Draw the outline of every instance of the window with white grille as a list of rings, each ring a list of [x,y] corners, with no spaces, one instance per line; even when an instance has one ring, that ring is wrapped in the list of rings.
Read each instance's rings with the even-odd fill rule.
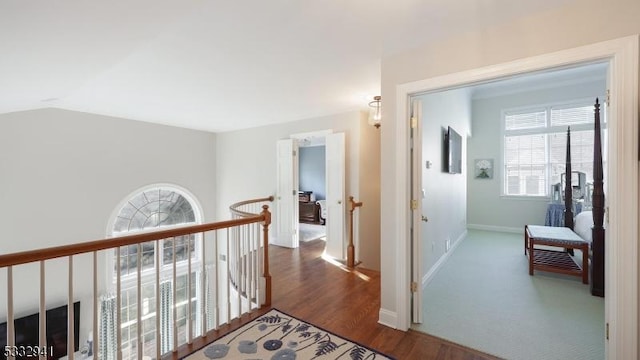
[[[504,129],[502,195],[540,197],[549,196],[551,184],[560,183],[560,176],[565,170],[567,127],[571,128],[571,153],[572,171],[585,172],[588,182],[593,182],[594,106],[589,100],[549,106],[543,106],[522,110],[503,112],[503,128]],[[603,149],[603,161],[606,161],[606,126],[604,105],[601,110]]]
[[[138,245],[120,247],[121,305],[119,311],[121,323],[121,335],[122,341],[119,347],[125,360],[137,360],[137,346],[143,345],[142,354],[155,355],[156,341],[160,341],[163,354],[172,347],[175,335],[179,345],[186,343],[188,331],[187,325],[188,307],[191,302],[194,335],[198,335],[201,328],[196,325],[200,322],[201,311],[196,311],[203,305],[198,302],[202,282],[197,280],[202,276],[201,271],[193,271],[189,274],[188,261],[191,257],[191,269],[201,269],[200,241],[198,235],[186,235],[156,242],[149,242],[141,245],[140,265],[138,262]],[[111,235],[115,236],[128,235],[167,227],[198,224],[202,219],[194,200],[179,189],[167,186],[156,186],[140,192],[127,199],[119,210],[114,221]],[[141,268],[141,304],[142,338],[138,339],[138,319],[137,268],[139,264]],[[115,285],[117,275],[118,263],[117,252],[113,252],[112,280]],[[156,339],[156,316],[160,316],[162,339]],[[160,287],[156,290],[155,277],[156,267],[158,267],[161,281]],[[160,309],[156,308],[156,294],[160,294]],[[107,359],[116,349],[110,349],[104,355]],[[173,334],[173,320],[177,323],[177,333]],[[175,281],[173,276],[174,264],[176,272]],[[190,294],[188,284],[189,278],[191,282]],[[176,300],[172,299],[175,290]],[[175,309],[177,318],[173,319]],[[156,264],[156,253],[159,260]]]

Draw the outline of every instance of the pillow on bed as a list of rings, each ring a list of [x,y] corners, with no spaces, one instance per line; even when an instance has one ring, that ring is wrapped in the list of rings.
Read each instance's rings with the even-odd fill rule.
[[[591,211],[585,211],[576,215],[574,225],[574,232],[587,242],[592,243],[592,234],[593,220]]]

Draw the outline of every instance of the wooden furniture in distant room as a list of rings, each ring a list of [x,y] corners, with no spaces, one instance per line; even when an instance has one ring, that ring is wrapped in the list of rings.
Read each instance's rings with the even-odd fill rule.
[[[316,224],[320,223],[320,207],[315,201],[311,201],[312,199],[312,192],[306,191],[299,191],[299,221],[306,223],[312,223]]]
[[[533,275],[535,270],[553,272],[581,277],[584,284],[589,284],[589,264],[588,260],[589,248],[589,243],[584,240],[570,229],[566,227],[556,227],[529,225],[525,225],[525,235],[524,240],[525,254],[529,254],[529,275]],[[582,253],[582,265],[578,264],[564,249],[579,249]],[[553,250],[536,247],[536,245],[541,246],[556,247],[562,250]]]
[[[311,196],[312,192],[310,191],[299,191],[299,200],[300,202],[304,202],[306,203],[311,201]]]

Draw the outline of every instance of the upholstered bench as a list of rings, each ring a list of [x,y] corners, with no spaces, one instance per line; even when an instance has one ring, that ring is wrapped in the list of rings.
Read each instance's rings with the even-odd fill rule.
[[[535,270],[545,271],[570,275],[581,277],[584,284],[588,284],[589,278],[588,260],[589,256],[589,243],[584,240],[570,229],[565,227],[556,227],[532,225],[525,225],[524,238],[525,255],[529,253],[529,275],[533,275]],[[576,249],[582,251],[582,266],[575,261],[564,249]],[[561,250],[553,250],[536,247],[536,245],[561,248]]]

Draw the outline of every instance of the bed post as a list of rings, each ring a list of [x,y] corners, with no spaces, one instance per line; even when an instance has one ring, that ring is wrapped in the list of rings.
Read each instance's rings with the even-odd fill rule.
[[[593,218],[592,237],[591,291],[592,295],[597,296],[604,297],[605,280],[604,271],[605,259],[604,250],[605,231],[603,227],[604,217],[604,206],[605,198],[603,190],[603,171],[601,142],[600,105],[596,97],[594,112],[594,160],[593,173],[594,183],[592,201],[592,214]]]
[[[570,127],[568,127],[567,134],[566,156],[565,179],[565,183],[564,196],[565,200],[564,219],[564,227],[570,228],[572,231],[574,228],[573,209],[572,192],[572,183],[571,152]]]

